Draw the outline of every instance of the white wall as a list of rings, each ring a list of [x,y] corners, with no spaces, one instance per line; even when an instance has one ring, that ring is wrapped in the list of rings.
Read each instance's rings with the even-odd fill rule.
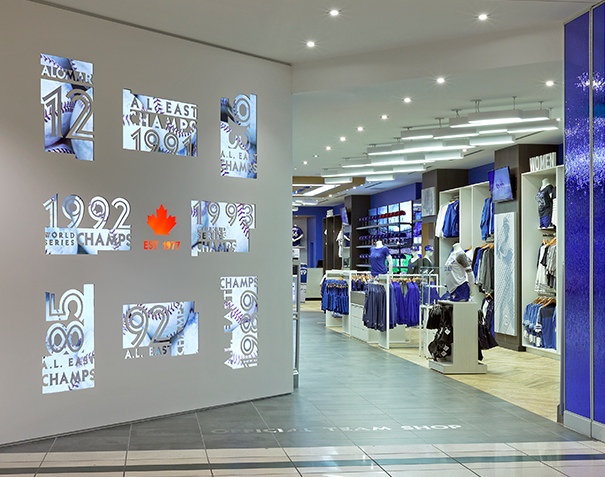
[[[0,418],[0,444],[290,392],[292,387],[290,188],[291,178],[291,75],[289,67],[25,1],[2,0],[0,22],[2,76],[0,94],[0,190],[3,230],[0,236],[1,275]],[[44,153],[39,54],[45,53],[94,63],[95,162],[80,161],[69,155]],[[41,359],[46,352],[45,293],[80,288],[86,283],[95,284],[95,388],[43,395]],[[42,204],[56,193],[60,200],[73,193],[87,200],[96,195],[126,198],[131,204],[132,250],[128,252],[107,252],[94,256],[48,256],[44,250],[44,229],[50,219]],[[122,88],[145,94],[198,104],[198,158],[122,150]],[[125,361],[122,346],[122,305],[193,300],[200,315],[198,355]],[[250,253],[211,253],[190,257],[189,201],[197,199],[256,204],[256,229],[251,231]],[[258,95],[258,180],[224,178],[219,175],[219,98],[232,98],[241,93]],[[227,322],[219,279],[224,276],[257,276],[259,297],[259,365],[234,371],[225,365],[230,336],[222,330]],[[185,244],[178,252],[144,251],[142,242],[150,238],[146,216],[162,203],[179,221],[170,237]]]

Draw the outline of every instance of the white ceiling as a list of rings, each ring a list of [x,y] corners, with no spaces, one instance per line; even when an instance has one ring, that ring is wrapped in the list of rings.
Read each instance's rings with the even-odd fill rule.
[[[445,126],[458,108],[463,116],[475,110],[474,99],[481,99],[480,110],[512,109],[514,96],[519,109],[551,109],[551,117],[563,117],[563,24],[600,2],[584,0],[44,0],[28,0],[90,14],[292,65],[293,111],[293,175],[319,175],[323,169],[337,166],[348,157],[362,157],[369,145],[391,143],[405,127],[438,126],[441,117]],[[493,149],[485,149],[456,162],[440,163],[439,167],[468,168],[493,162]],[[562,130],[554,133],[541,133],[519,141],[537,143],[562,143]],[[396,182],[380,184],[362,193],[383,190],[420,180],[417,175],[399,175]],[[326,13],[334,7],[343,13],[334,19]],[[478,13],[490,14],[487,22],[478,22]],[[308,50],[306,40],[315,40],[317,47]],[[446,78],[446,84],[436,85],[438,75]],[[555,87],[545,87],[545,80],[555,80]],[[401,101],[406,95],[413,100],[408,105]],[[390,115],[387,121],[380,120],[381,113]],[[362,133],[356,131],[357,125],[366,128]],[[322,204],[338,203],[339,198]]]

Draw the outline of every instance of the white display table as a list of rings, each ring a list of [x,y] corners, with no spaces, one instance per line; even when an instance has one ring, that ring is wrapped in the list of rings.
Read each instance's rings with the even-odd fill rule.
[[[479,304],[475,302],[454,302],[440,300],[440,304],[453,307],[452,319],[453,339],[451,355],[444,359],[439,361],[429,360],[429,368],[445,374],[478,374],[487,373],[487,365],[483,364],[478,361],[478,316]]]

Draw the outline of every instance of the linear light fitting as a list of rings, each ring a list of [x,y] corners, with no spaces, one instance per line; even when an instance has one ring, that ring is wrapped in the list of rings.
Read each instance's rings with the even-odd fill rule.
[[[509,134],[515,134],[533,132],[538,132],[542,131],[555,130],[559,129],[558,121],[554,119],[537,123],[520,124],[506,129]]]
[[[463,154],[459,149],[454,151],[432,152],[425,154],[425,160],[430,162],[437,161],[446,160],[463,159]]]
[[[522,113],[523,122],[541,121],[550,120],[550,114],[549,110],[543,109],[528,111]]]
[[[407,156],[403,155],[399,155],[391,158],[381,157],[375,157],[371,158],[371,166],[378,166],[411,165],[424,164],[425,160],[423,155],[413,155]]]
[[[397,149],[392,150],[392,154],[399,153],[428,152],[450,150],[462,150],[470,145],[468,140],[463,140],[459,139],[452,141],[437,141],[417,142],[401,145],[397,145]]]
[[[370,164],[367,158],[361,158],[357,159],[348,159],[344,162],[340,164],[340,167],[345,168],[351,168],[369,166]]]
[[[497,126],[478,128],[477,131],[479,135],[492,134],[506,133],[507,131],[506,127],[501,125],[497,125]]]
[[[433,139],[433,129],[419,129],[417,130],[407,130],[401,132],[400,137],[403,140],[412,140],[429,139]]]
[[[386,155],[393,154],[392,149],[393,145],[389,145],[385,146],[379,146],[371,147],[367,148],[367,152],[366,150],[368,156],[379,155]]]
[[[301,195],[307,197],[312,197],[321,194],[330,190],[336,187],[338,185],[332,184],[327,184],[317,188]]]
[[[514,142],[512,136],[508,135],[499,135],[495,136],[484,136],[475,138],[471,138],[469,141],[472,146],[483,146],[496,145],[513,144]]]
[[[470,113],[468,116],[468,123],[475,126],[484,125],[489,125],[508,124],[523,121],[522,110],[514,109],[513,110],[482,112]]]
[[[422,165],[406,165],[394,166],[393,169],[393,173],[404,173],[421,172],[425,170],[424,164]]]
[[[391,174],[381,174],[379,175],[373,175],[366,177],[366,182],[379,182],[390,181],[394,180],[394,176]]]
[[[469,137],[474,137],[479,135],[479,131],[476,129],[467,128],[463,129],[447,127],[435,129],[432,136],[436,139],[447,139]]]
[[[324,183],[327,184],[343,184],[352,183],[353,181],[353,177],[351,176],[345,176],[341,177],[328,177],[324,178]]]

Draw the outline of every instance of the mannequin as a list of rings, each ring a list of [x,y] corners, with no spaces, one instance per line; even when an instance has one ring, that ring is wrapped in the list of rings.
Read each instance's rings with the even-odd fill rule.
[[[469,301],[470,297],[470,284],[474,282],[474,278],[472,270],[472,264],[465,252],[462,248],[459,243],[455,243],[444,267],[444,279],[447,291],[443,299],[454,301]]]
[[[300,246],[301,244],[302,238],[304,237],[304,233],[302,229],[296,224],[293,224],[292,229],[292,245],[295,246]]]
[[[555,189],[550,182],[548,178],[543,178],[541,186],[536,195],[536,199],[538,206],[539,224],[540,228],[549,228],[553,226],[552,222],[553,208],[553,199],[555,195]]]
[[[370,255],[369,259],[370,263],[370,269],[371,275],[375,277],[381,274],[392,273],[392,258],[390,252],[386,246],[384,246],[381,240],[377,240],[370,250]]]
[[[408,264],[407,273],[410,274],[420,274],[421,270],[420,269],[422,265],[422,254],[421,249],[418,245],[413,247],[414,252],[413,256],[410,260]]]
[[[343,254],[343,249],[345,240],[346,241],[350,241],[350,238],[344,233],[342,228],[341,228],[337,236],[338,250],[338,256],[342,258]]]

